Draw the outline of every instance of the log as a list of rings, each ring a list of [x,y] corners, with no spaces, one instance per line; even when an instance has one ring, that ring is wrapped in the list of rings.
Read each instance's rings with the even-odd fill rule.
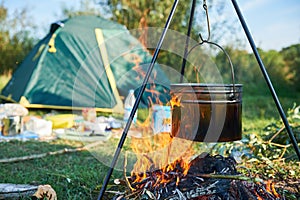
[[[56,155],[60,154],[76,152],[84,150],[82,148],[70,149],[66,149],[68,148],[56,151],[44,153],[31,155],[19,157],[9,158],[0,159],[0,163],[10,163],[23,161],[28,160],[40,158],[45,157],[49,155]]]
[[[36,154],[25,156],[20,157],[6,158],[0,159],[0,163],[11,163],[23,161],[29,160],[46,157],[46,156],[51,155],[58,155],[67,153],[71,153],[83,151],[90,149],[98,145],[103,143],[103,141],[98,141],[93,143],[92,143],[85,146],[74,148],[67,148],[55,151],[38,154]]]
[[[25,184],[18,184],[4,183],[0,183],[0,200],[5,199],[18,199],[28,197],[35,197],[39,199],[43,199],[45,198],[48,200],[57,200],[57,196],[56,193],[50,185],[41,185],[37,186]]]
[[[36,186],[25,184],[17,184],[5,183],[1,183],[0,186],[0,199],[14,199],[22,197],[29,197],[34,195],[38,188],[38,186]]]

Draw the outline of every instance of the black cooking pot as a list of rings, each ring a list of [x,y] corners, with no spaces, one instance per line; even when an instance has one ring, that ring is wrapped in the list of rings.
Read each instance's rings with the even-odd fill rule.
[[[172,110],[172,136],[201,142],[225,142],[229,141],[240,140],[242,135],[242,84],[207,84],[185,83],[181,84],[172,84],[171,89],[172,95],[175,95],[180,101],[180,106],[174,106]]]
[[[197,46],[206,43],[214,45],[221,49],[227,57],[230,65],[232,82],[231,84],[217,84],[185,83],[171,84],[171,95],[180,101],[180,105],[176,104],[172,109],[172,136],[200,142],[223,142],[240,140],[242,136],[242,84],[235,84],[234,72],[233,65],[229,56],[225,50],[219,45],[215,43],[206,41],[203,41],[191,48],[190,52]]]

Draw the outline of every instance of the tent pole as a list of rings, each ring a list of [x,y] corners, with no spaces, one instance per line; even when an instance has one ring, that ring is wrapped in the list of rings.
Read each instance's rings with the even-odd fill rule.
[[[157,59],[161,47],[167,31],[169,27],[172,18],[175,12],[176,8],[178,4],[178,0],[174,0],[174,2],[171,10],[166,23],[164,29],[157,45],[153,56],[147,72],[145,76],[144,80],[138,94],[132,110],[123,132],[116,150],[110,167],[104,180],[103,184],[99,193],[98,200],[101,200],[103,196],[115,166],[126,138],[133,119],[146,87],[147,83],[149,79],[155,63]]]
[[[236,1],[237,0],[232,0],[233,5],[235,9],[239,19],[246,35],[250,44],[254,54],[259,65],[263,75],[266,81],[273,98],[286,129],[297,155],[299,160],[300,160],[300,152],[297,141],[291,128],[282,107],[280,102],[275,91],[271,81],[266,70],[258,51],[252,36],[249,30],[239,7]]]

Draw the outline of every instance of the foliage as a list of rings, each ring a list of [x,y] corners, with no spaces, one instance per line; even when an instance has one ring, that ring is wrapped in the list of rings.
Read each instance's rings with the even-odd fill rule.
[[[265,127],[264,132],[265,130],[265,138],[268,140],[281,145],[290,145],[291,143],[290,139],[287,132],[284,128],[282,122],[278,121],[277,121],[273,123],[272,123]],[[299,141],[300,139],[300,106],[296,106],[294,103],[294,107],[288,110],[287,114],[287,118],[290,125],[294,133],[296,140]]]
[[[299,78],[300,70],[300,44],[295,44],[281,50],[280,53],[281,53],[286,64],[286,67],[289,67],[291,71],[291,75],[290,76],[292,77],[291,80],[293,84],[293,86],[297,88],[298,92],[300,88],[300,76]],[[290,78],[289,76],[288,78]]]
[[[158,28],[162,28],[164,27],[174,2],[172,1],[157,1],[135,0],[131,1],[123,0],[122,1],[112,0],[109,5],[111,10],[113,20],[125,25],[130,30],[140,39],[142,43],[147,44],[147,39],[150,40],[154,37],[147,37],[147,27]],[[226,17],[222,17],[224,13],[225,2],[213,1],[208,1],[207,6],[210,14],[217,17],[217,20],[212,20],[210,24],[211,32],[210,36],[213,41],[220,41],[224,36],[224,34],[231,34],[236,32],[235,25],[235,21],[229,20]],[[190,15],[192,3],[191,1],[179,1],[170,25],[170,29],[179,32],[183,34],[187,34],[188,28],[188,23],[190,19]],[[197,0],[190,37],[197,41],[199,38],[198,33],[201,31],[205,38],[208,35],[206,25],[207,27],[205,12],[203,8],[203,1]],[[173,53],[161,50],[157,62],[173,68],[179,72],[181,71],[181,64],[184,56],[179,56]],[[186,67],[186,75],[194,74],[192,67]],[[179,38],[171,38],[173,35],[168,35],[168,40],[176,42]],[[181,47],[183,52],[185,44],[182,42]],[[137,29],[142,29],[145,31],[137,30]],[[153,48],[148,50],[153,51]],[[215,31],[220,30],[222,31]]]
[[[243,140],[231,143],[221,144],[217,144],[214,149],[213,148],[214,153],[218,153],[222,155],[230,155],[239,159],[241,157],[246,158],[247,162],[265,162],[269,163],[278,161],[297,160],[297,156],[292,145],[288,134],[286,131],[282,121],[280,120],[271,120],[263,128],[255,126],[250,128],[244,128]],[[296,140],[299,141],[300,137],[300,106],[295,106],[288,111],[287,116],[290,125],[295,135]],[[259,125],[259,124],[254,122],[254,124]]]
[[[295,48],[287,49],[280,52],[274,50],[264,51],[259,48],[259,53],[275,89],[283,95],[293,95],[298,88],[299,90],[299,77],[296,76],[295,70],[298,58],[300,58],[300,54],[296,55],[295,52],[293,55],[297,57],[289,57],[285,54],[287,54]],[[246,93],[255,94],[266,94],[267,90],[268,89],[259,67],[253,54],[248,52],[244,50],[237,49],[228,45],[225,49],[230,56],[234,66],[236,82],[244,84],[244,89]],[[231,72],[229,69],[229,64],[227,59],[223,52],[219,52],[215,57],[215,61],[223,77],[226,82],[230,81]]]
[[[73,7],[63,7],[62,10],[63,16],[69,18],[80,15],[92,15],[101,16],[105,15],[105,11],[106,13],[105,6],[103,11],[103,9],[99,9],[96,7],[95,6],[92,1],[88,0],[81,0],[79,9],[77,9]],[[102,6],[101,8],[103,8]]]
[[[126,25],[129,30],[139,28],[145,28],[146,26],[153,27],[163,27],[170,12],[173,2],[171,1],[150,1],[142,0],[144,1],[137,0],[129,1],[123,0],[125,1],[120,1],[112,0],[110,3],[111,10],[113,15],[112,19],[122,24]],[[183,25],[183,20],[185,19],[186,11],[188,11],[188,6],[189,4],[185,2],[181,2],[178,6],[178,10],[179,9],[185,12],[180,12],[174,19],[173,24],[177,29],[182,29]]]
[[[112,19],[127,26],[130,30],[139,28],[152,27],[164,27],[165,23],[173,5],[174,1],[163,1],[153,0],[155,1],[137,0],[130,1],[124,0],[121,1],[113,0],[109,2],[112,15]],[[207,6],[210,14],[219,18],[212,23],[211,24],[211,36],[214,41],[219,41],[223,37],[225,32],[235,33],[236,31],[233,25],[235,21],[231,21],[223,17],[225,5],[225,2],[214,1],[207,2]],[[184,33],[186,33],[190,16],[192,1],[179,1],[170,26],[170,29]],[[206,24],[206,19],[205,12],[203,8],[203,1],[197,0],[195,6],[195,13],[193,19],[191,38],[198,39],[198,32],[202,30],[207,31]],[[223,31],[218,32],[219,29]],[[203,34],[207,36],[207,33]]]
[[[197,147],[200,151],[208,148],[211,154],[217,154],[234,157],[238,164],[238,169],[241,173],[245,173],[252,177],[259,177],[265,180],[272,180],[280,185],[280,189],[279,193],[284,194],[287,199],[299,199],[299,188],[298,186],[300,178],[300,174],[299,167],[300,163],[283,124],[281,120],[268,119],[258,119],[244,120],[243,118],[243,137],[241,141],[211,144],[199,144]],[[300,106],[294,105],[287,113],[289,123],[299,143],[300,135],[300,111],[299,113]],[[287,189],[295,188],[294,193],[295,194],[287,193]]]
[[[0,24],[1,28],[0,33],[0,74],[5,74],[11,73],[24,58],[29,52],[33,47],[35,41],[31,35],[31,31],[35,29],[35,28],[27,14],[29,12],[25,9],[15,12],[13,17],[11,19],[8,15],[8,10],[4,7],[2,2],[0,5]]]
[[[9,80],[10,80],[11,76],[4,75],[0,75],[0,93],[1,91],[5,85],[6,85]]]

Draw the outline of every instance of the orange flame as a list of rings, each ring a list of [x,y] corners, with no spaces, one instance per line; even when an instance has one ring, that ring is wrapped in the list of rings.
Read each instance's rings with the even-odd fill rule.
[[[175,106],[180,107],[180,98],[178,96],[174,95],[172,95],[170,102],[171,108],[174,108]]]
[[[259,191],[253,190],[253,191],[256,196],[258,200],[263,200],[264,198],[260,195],[264,195],[265,192],[267,192],[271,195],[275,197],[276,199],[281,197],[277,192],[275,188],[275,184],[270,180],[266,180],[268,181],[265,181],[265,190],[261,189],[257,190]],[[263,194],[259,195],[261,194],[257,194],[261,192]],[[260,184],[259,182],[258,184]]]
[[[142,138],[131,138],[131,147],[137,158],[136,162],[131,173],[131,176],[134,177],[133,183],[137,183],[141,182],[149,177],[149,172],[158,171],[155,175],[155,182],[153,187],[158,186],[164,186],[173,180],[178,185],[182,176],[186,176],[190,167],[190,163],[189,163],[191,156],[195,154],[191,147],[194,142],[178,138],[172,137],[171,132],[163,132],[156,134],[152,134],[154,133],[144,135]],[[173,96],[170,103],[173,107],[176,106],[180,106],[179,98]],[[173,174],[180,174],[175,176],[170,176],[169,173],[173,171]]]
[[[266,184],[266,191],[273,195],[277,198],[280,198],[280,196],[276,191],[274,182],[273,182],[270,180],[268,180]]]
[[[253,191],[257,198],[257,200],[263,200],[263,198],[256,192],[258,191],[253,190]]]
[[[177,185],[179,184],[181,177],[187,175],[190,166],[189,161],[191,157],[194,153],[191,147],[193,141],[190,141],[172,137],[171,132],[165,132],[155,133],[151,131],[150,127],[145,127],[151,125],[150,121],[152,113],[150,110],[149,115],[144,123],[140,123],[140,127],[147,131],[142,131],[142,137],[139,138],[135,137],[131,137],[130,145],[132,150],[136,157],[136,161],[131,172],[132,181],[131,184],[143,182],[145,179],[149,178],[149,172],[157,172],[153,178],[155,178],[154,186],[164,186],[170,182],[175,180]],[[151,104],[161,104],[159,101],[159,97],[160,93],[155,90],[155,84],[152,84],[157,75],[154,71],[152,79],[150,76],[149,81],[151,88],[146,87],[145,91],[152,94],[152,96],[148,98]],[[138,56],[130,54],[132,55],[126,58],[130,60],[136,65],[133,68],[138,74],[137,80],[145,75],[143,71],[140,67],[140,60]],[[173,96],[171,101],[168,103],[173,107],[180,106],[180,98]],[[175,172],[171,174],[178,174],[180,175],[172,176],[168,174],[171,172]],[[138,188],[139,186],[133,187],[130,189]]]

